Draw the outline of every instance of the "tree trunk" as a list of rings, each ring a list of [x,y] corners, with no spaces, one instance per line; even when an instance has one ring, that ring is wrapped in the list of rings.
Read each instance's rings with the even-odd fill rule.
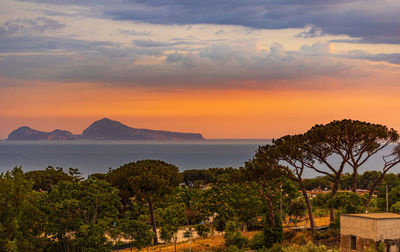
[[[272,226],[275,226],[275,219],[272,203],[272,199],[271,201],[268,197],[267,202],[267,206],[269,217],[270,222]]]
[[[153,228],[154,236],[153,241],[154,245],[157,245],[158,244],[158,240],[157,233],[156,223],[155,219],[153,206],[151,201],[148,201],[149,209],[151,217],[151,223]]]
[[[352,190],[355,194],[356,193],[358,178],[358,167],[356,165],[353,167],[352,182]]]
[[[315,225],[312,210],[312,206],[306,191],[301,181],[301,188],[306,204],[309,217],[310,223],[310,227],[313,238],[314,237],[315,231]]]
[[[382,173],[376,181],[374,182],[369,191],[368,198],[365,204],[365,210],[368,211],[371,200],[372,200],[373,194],[378,185],[380,184],[383,179],[385,175],[385,173]]]
[[[337,193],[340,180],[340,177],[339,179],[335,179],[335,181],[332,188],[331,197],[330,196],[331,200],[334,196],[336,196]],[[330,223],[334,223],[335,216],[334,215],[334,209],[332,208],[329,209],[330,213]]]

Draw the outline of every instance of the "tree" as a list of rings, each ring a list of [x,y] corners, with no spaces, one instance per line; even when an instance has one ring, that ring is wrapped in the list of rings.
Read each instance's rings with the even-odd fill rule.
[[[128,205],[131,198],[135,196],[135,199],[144,201],[148,204],[154,235],[154,244],[158,244],[156,220],[154,214],[154,204],[168,194],[172,192],[175,187],[181,182],[181,177],[178,168],[175,166],[159,160],[143,160],[135,162],[129,163],[109,172],[108,177],[109,181],[120,190],[120,195],[124,204]]]
[[[262,202],[257,194],[253,190],[236,183],[221,182],[208,189],[203,191],[201,197],[198,208],[203,219],[216,215],[213,219],[214,223],[213,224],[218,231],[223,231],[225,228],[225,223],[230,220],[236,219],[238,221],[249,225],[255,217],[256,218],[261,212],[260,211],[263,207]]]
[[[294,216],[296,221],[296,223],[299,218],[304,216],[304,212],[306,211],[306,205],[303,199],[299,198],[297,199],[292,199],[289,205],[289,212],[288,210],[289,215]]]
[[[391,206],[390,211],[396,213],[400,214],[400,201],[399,201],[395,203]]]
[[[385,177],[390,177],[385,175],[395,166],[400,163],[400,145],[396,145],[398,146],[394,147],[392,153],[386,156],[383,156],[383,159],[384,163],[381,171],[372,184],[370,188],[367,201],[365,202],[365,206],[366,210],[368,210],[370,202],[371,202],[373,194],[378,186],[382,181]]]
[[[314,130],[323,129],[326,133],[324,137],[325,142],[335,154],[340,156],[345,160],[347,164],[351,166],[353,170],[352,179],[352,188],[353,192],[356,192],[357,186],[359,168],[374,155],[389,145],[396,142],[399,138],[397,131],[393,129],[388,129],[386,126],[353,120],[346,120],[334,121],[326,125],[315,125]]]
[[[257,158],[257,154],[256,157],[249,161],[245,163],[245,167],[241,167],[237,176],[236,180],[257,193],[260,197],[265,202],[268,213],[269,219],[269,223],[274,226],[275,224],[275,215],[274,202],[280,194],[283,181],[282,177],[277,168],[278,165],[276,159],[266,156],[265,155],[263,159]]]
[[[339,193],[334,197],[328,200],[327,204],[329,207],[341,210],[344,213],[362,213],[364,210],[364,204],[366,200],[367,200],[365,196],[356,194],[357,193],[349,192],[345,192],[343,193]]]
[[[225,243],[226,247],[230,247],[232,246],[236,247],[240,249],[248,244],[248,240],[247,238],[243,236],[241,232],[239,232],[239,223],[238,223],[234,221],[228,221],[226,225],[226,230],[224,238],[225,238]]]
[[[398,187],[392,188],[390,189],[388,195],[388,206],[390,210],[392,206],[393,205],[400,201],[400,186],[396,186]],[[378,207],[382,210],[386,210],[386,194],[384,189],[382,188],[383,189],[382,192],[379,192],[378,197]]]
[[[258,158],[256,154],[256,157],[245,163],[245,167],[240,168],[239,175],[237,178],[242,184],[255,191],[264,202],[267,210],[265,215],[264,224],[264,233],[265,243],[267,248],[271,247],[274,243],[280,243],[282,240],[282,223],[281,216],[278,209],[279,203],[278,199],[282,194],[282,187],[285,183],[284,177],[281,174],[277,168],[279,166],[275,158],[267,155],[262,158]]]
[[[41,170],[29,171],[25,173],[25,177],[28,179],[33,181],[33,189],[37,191],[47,191],[47,192],[51,191],[52,187],[56,185],[58,182],[63,181],[71,181],[78,180],[78,178],[73,176],[72,175],[67,173],[60,167],[55,168],[51,166],[50,166],[45,169],[46,170]]]
[[[166,242],[170,242],[172,239],[174,242],[174,247],[176,252],[177,233],[180,226],[184,224],[186,220],[185,215],[185,208],[184,204],[180,203],[181,204],[175,204],[171,205],[166,208],[162,209],[158,209],[160,210],[160,215],[161,219],[160,223],[161,229],[161,238]]]
[[[153,237],[153,233],[150,226],[146,223],[147,219],[145,216],[140,216],[137,220],[133,219],[125,218],[120,220],[120,228],[125,238],[131,241],[131,252],[134,246],[136,248],[139,250],[143,248],[151,245]]]
[[[288,135],[274,141],[272,146],[266,146],[259,148],[256,157],[262,160],[275,159],[278,164],[276,167],[278,172],[282,175],[298,184],[305,200],[309,217],[311,231],[314,236],[315,230],[315,226],[311,202],[307,193],[303,178],[304,173],[307,168],[315,168],[313,157],[308,148],[306,147],[308,139],[303,135],[298,135],[290,136]]]
[[[42,210],[42,207],[45,196],[44,194],[32,190],[33,183],[25,178],[24,173],[21,167],[16,167],[10,172],[0,173],[0,251],[39,251],[44,249],[47,244],[45,237],[40,236],[43,232],[43,223],[45,223],[45,215]]]
[[[61,181],[54,187],[48,195],[47,206],[47,224],[45,228],[45,233],[53,243],[51,250],[56,251],[67,251],[83,249],[86,251],[92,251],[107,250],[111,248],[111,244],[105,235],[106,231],[111,228],[111,223],[117,218],[119,205],[120,203],[117,190],[111,186],[108,182],[99,180],[93,180],[89,179],[81,182]]]

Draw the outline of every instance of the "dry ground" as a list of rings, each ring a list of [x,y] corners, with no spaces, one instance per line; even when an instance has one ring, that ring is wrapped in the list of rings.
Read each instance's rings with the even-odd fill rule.
[[[225,246],[224,244],[225,242],[223,234],[219,234],[212,237],[204,238],[198,238],[192,239],[191,244],[192,251],[207,251],[216,250],[220,248],[224,248]],[[140,250],[143,252],[149,251],[170,252],[174,252],[174,246],[173,242],[168,244],[163,244],[155,246]],[[177,251],[189,251],[189,242],[181,238],[183,241],[177,243]],[[315,218],[315,222],[316,226],[324,226],[329,224],[329,217],[319,217]],[[243,233],[243,235],[251,239],[256,233],[261,231],[252,231]],[[309,226],[309,220],[304,220],[297,223],[297,227],[304,226]],[[120,252],[129,252],[131,249],[121,249]],[[296,226],[294,224],[290,224],[285,229]]]

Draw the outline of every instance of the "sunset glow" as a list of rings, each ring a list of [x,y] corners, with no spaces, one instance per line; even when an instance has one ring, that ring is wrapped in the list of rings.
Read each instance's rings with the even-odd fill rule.
[[[361,1],[324,4],[314,3],[324,14],[312,12],[304,6],[282,2],[278,7],[270,1],[261,6],[252,1],[231,11],[231,16],[220,13],[206,4],[197,7],[209,16],[206,22],[201,15],[189,15],[194,9],[181,1],[172,1],[163,5],[156,2],[133,1],[129,4],[119,0],[112,6],[106,1],[99,7],[88,1],[57,1],[35,0],[26,1],[4,0],[0,4],[0,139],[4,139],[16,127],[27,125],[39,130],[66,129],[78,134],[93,121],[105,117],[120,121],[132,127],[202,133],[205,138],[275,138],[287,134],[304,132],[316,123],[324,123],[337,119],[349,118],[380,123],[400,130],[400,118],[396,115],[400,109],[399,95],[400,65],[400,24],[397,14],[400,8],[396,1],[367,1],[369,5]],[[273,12],[275,19],[266,15],[252,15],[260,19],[250,19],[251,14],[257,14],[257,7],[268,13]],[[167,13],[182,11],[175,17],[163,15],[151,20],[160,9]],[[351,19],[339,18],[353,8],[358,10]],[[288,11],[294,9],[300,11],[305,9],[303,16],[297,17]],[[371,29],[367,30],[361,20],[370,20]],[[328,21],[333,17],[339,17],[337,27]]]

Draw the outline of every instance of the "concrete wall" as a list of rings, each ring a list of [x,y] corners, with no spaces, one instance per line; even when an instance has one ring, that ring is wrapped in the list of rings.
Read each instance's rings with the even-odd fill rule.
[[[376,248],[376,243],[374,240],[370,239],[366,239],[357,237],[356,243],[356,247],[358,252],[363,252],[371,248]],[[341,252],[352,252],[351,247],[351,235],[341,235],[341,239],[340,243],[341,247]]]
[[[369,239],[371,239],[375,241],[380,240],[377,238],[379,238],[377,234],[377,224],[376,219],[363,218],[344,215],[340,217],[340,234],[343,235],[352,235],[358,237]]]
[[[389,239],[393,240],[398,239],[400,238],[400,219],[380,219],[378,220],[377,221],[377,240],[382,240]]]
[[[400,219],[388,218],[384,219],[376,218],[367,218],[355,216],[348,216],[344,215],[340,217],[341,252],[351,252],[351,236],[356,236],[356,243],[357,251],[361,252],[368,248],[375,247],[379,242],[383,242],[390,252],[400,252]]]

